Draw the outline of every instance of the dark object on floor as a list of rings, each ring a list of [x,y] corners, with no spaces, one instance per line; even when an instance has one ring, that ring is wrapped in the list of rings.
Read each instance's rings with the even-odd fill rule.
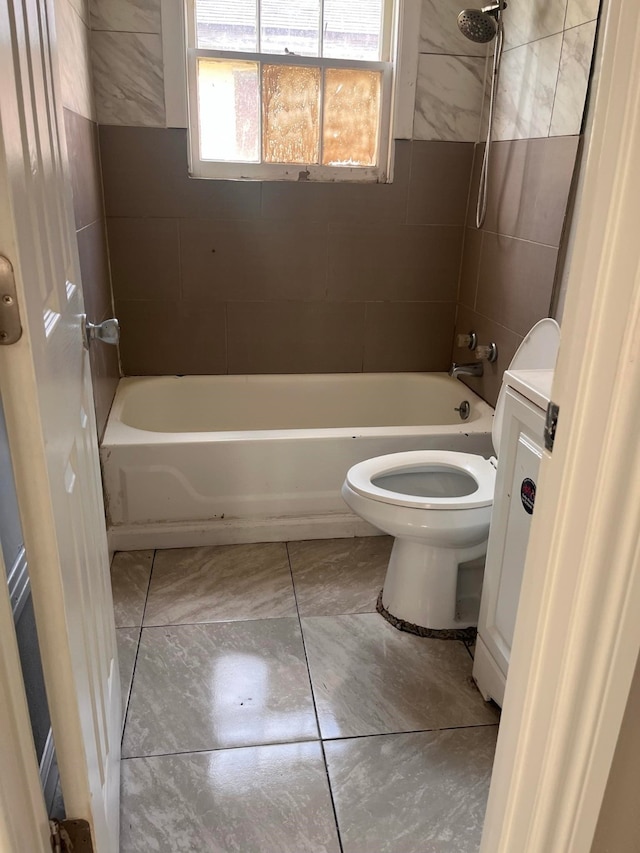
[[[425,638],[447,640],[472,641],[476,638],[477,629],[472,627],[457,629],[432,629],[417,625],[398,618],[387,611],[382,602],[382,597],[383,591],[381,590],[377,599],[376,610],[394,627],[399,630]]]

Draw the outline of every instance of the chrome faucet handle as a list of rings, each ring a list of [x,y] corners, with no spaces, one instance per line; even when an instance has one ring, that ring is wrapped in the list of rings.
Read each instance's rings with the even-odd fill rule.
[[[84,314],[82,320],[83,325],[85,345],[88,349],[92,341],[98,340],[111,345],[117,345],[119,342],[120,334],[119,321],[115,318],[110,318],[98,324],[94,324],[88,321]]]
[[[473,331],[471,331],[467,334],[458,334],[456,340],[458,348],[466,347],[471,350],[475,350],[477,345],[477,334]]]
[[[476,347],[475,354],[477,360],[485,360],[491,363],[496,363],[498,356],[498,349],[496,344],[493,342],[487,345],[480,345]]]

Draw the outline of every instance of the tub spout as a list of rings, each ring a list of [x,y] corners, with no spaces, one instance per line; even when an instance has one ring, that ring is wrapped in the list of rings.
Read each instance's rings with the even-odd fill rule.
[[[469,376],[479,377],[483,376],[483,363],[479,361],[477,362],[467,363],[461,364],[454,362],[449,370],[449,374],[452,378],[456,378],[462,375]]]

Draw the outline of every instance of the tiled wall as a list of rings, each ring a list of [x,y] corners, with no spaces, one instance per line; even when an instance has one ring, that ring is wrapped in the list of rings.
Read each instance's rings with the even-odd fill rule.
[[[125,373],[442,369],[448,365],[454,320],[453,306],[473,145],[483,131],[483,87],[487,64],[486,48],[461,37],[455,21],[461,5],[453,0],[423,0],[413,142],[399,142],[394,185],[372,186],[194,181],[187,177],[185,131],[165,128],[160,0],[91,0],[92,54],[104,176],[115,299],[123,328],[122,356]],[[505,19],[507,38],[496,110],[497,143],[492,156],[492,186],[489,216],[480,235],[467,220],[457,326],[465,332],[470,322],[482,336],[498,339],[502,357],[475,386],[494,402],[501,373],[527,329],[549,309],[588,76],[597,10],[593,0],[511,0]],[[471,196],[473,201],[481,152],[478,148]],[[458,360],[469,353],[453,351]]]
[[[414,121],[414,138],[426,140],[439,139],[453,141],[475,142],[479,139],[487,50],[487,46],[472,42],[461,34],[457,24],[457,16],[464,4],[456,0],[422,0],[415,116]]]
[[[96,323],[113,316],[113,312],[99,159],[98,136],[91,82],[91,72],[89,58],[89,14],[86,0],[56,0],[55,8],[65,127],[70,166],[81,275],[86,312],[89,320]],[[113,399],[119,376],[117,348],[98,343],[91,348],[90,355],[98,431],[102,434]]]
[[[496,106],[496,141],[491,152],[488,211],[482,230],[475,230],[475,208],[483,146],[476,147],[461,271],[456,334],[476,330],[483,344],[495,339],[500,357],[495,365],[486,365],[484,378],[463,380],[492,404],[496,401],[503,373],[524,335],[536,321],[550,314],[569,195],[574,172],[594,43],[598,5],[594,0],[511,0],[505,15],[505,47]],[[470,351],[453,347],[453,360],[469,360]]]
[[[442,370],[448,367],[472,150],[471,144],[405,141],[397,144],[395,182],[385,185],[197,181],[188,178],[186,131],[179,129],[102,126],[100,139],[116,310],[122,325],[122,362],[126,374]]]
[[[473,142],[477,137],[484,59],[471,55],[477,89],[470,96],[470,118],[453,120],[451,106],[429,109],[433,142],[398,142],[393,185],[381,185],[218,182],[188,179],[186,131],[165,127],[160,0],[93,0],[91,15],[93,64],[116,310],[122,325],[122,364],[126,374],[431,370],[447,369],[449,362]],[[436,63],[453,61],[461,43],[451,41],[456,12],[449,1],[443,5],[426,2],[433,26],[421,43],[427,60],[432,38]],[[462,76],[457,88],[468,85]]]
[[[501,68],[495,119],[495,138],[504,140],[580,134],[581,126],[595,39],[599,0],[511,0],[505,13],[505,48]]]

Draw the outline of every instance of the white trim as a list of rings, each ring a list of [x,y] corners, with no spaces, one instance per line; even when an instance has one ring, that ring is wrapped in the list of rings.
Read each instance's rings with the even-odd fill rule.
[[[583,199],[578,215],[561,346],[552,395],[561,410],[553,455],[542,458],[541,473],[481,850],[485,853],[583,853],[590,850],[640,646],[640,501],[640,447],[636,439],[640,414],[640,362],[636,355],[640,332],[640,246],[636,234],[640,211],[640,175],[637,168],[637,152],[640,147],[640,8],[635,0],[622,0],[608,7],[601,72],[585,174]]]
[[[196,116],[189,122],[189,108],[187,102],[197,104],[196,62],[198,56],[225,57],[248,61],[263,61],[266,55],[237,52],[202,50],[195,47],[195,24],[193,3],[186,0],[181,4],[171,0],[162,0],[163,24],[163,50],[165,62],[165,96],[168,126],[191,127],[189,134],[189,172],[195,178],[241,180],[273,180],[347,182],[387,182],[393,178],[393,139],[412,138],[418,61],[420,10],[420,0],[384,0],[381,55],[390,62],[339,60],[325,57],[269,56],[269,62],[276,64],[297,64],[327,67],[379,68],[383,70],[381,109],[378,146],[378,165],[374,167],[324,166],[320,164],[277,164],[206,161],[200,158]],[[188,48],[185,73],[185,44],[192,46]]]
[[[381,532],[351,513],[335,513],[326,515],[253,519],[236,519],[207,522],[177,522],[119,525],[110,528],[108,532],[109,545],[113,551],[188,547],[287,541],[328,538],[346,538],[377,535]]]
[[[185,56],[185,46],[186,42],[183,9],[181,3],[174,0],[161,0],[162,39],[164,74],[164,84],[166,123],[166,127],[183,128],[188,128],[187,101],[187,82]]]
[[[227,59],[234,60],[269,64],[267,65],[305,66],[325,68],[341,68],[386,71],[391,63],[379,61],[369,61],[323,57],[274,54],[188,48],[188,54],[197,58]]]
[[[420,0],[398,0],[396,7],[395,30],[395,41],[396,45],[393,113],[392,134],[394,139],[413,139],[415,103],[419,56],[419,42],[421,7]]]

